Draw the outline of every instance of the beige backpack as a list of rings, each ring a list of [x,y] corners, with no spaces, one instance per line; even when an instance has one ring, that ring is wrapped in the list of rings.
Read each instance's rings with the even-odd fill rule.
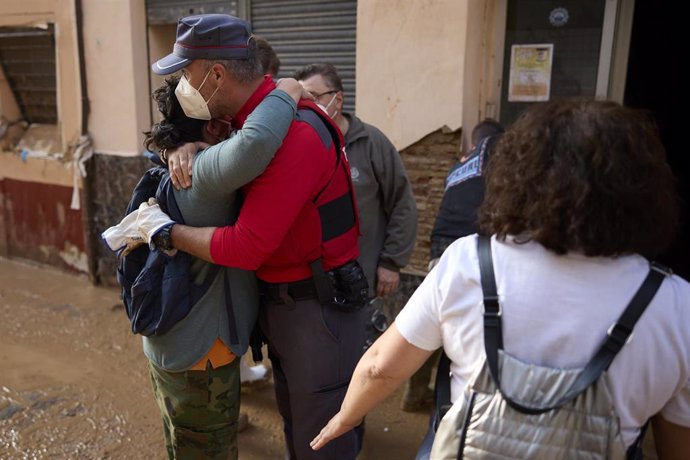
[[[484,335],[486,358],[464,391],[443,417],[437,429],[431,453],[431,460],[480,459],[504,460],[509,459],[611,459],[640,458],[640,443],[644,428],[637,442],[626,451],[620,432],[619,420],[612,403],[606,372],[615,356],[627,342],[637,321],[655,295],[667,272],[652,263],[648,275],[619,319],[609,330],[599,350],[583,369],[563,370],[525,363],[503,351],[501,325],[501,312],[496,289],[489,238],[479,236],[478,247],[482,287],[484,298]]]

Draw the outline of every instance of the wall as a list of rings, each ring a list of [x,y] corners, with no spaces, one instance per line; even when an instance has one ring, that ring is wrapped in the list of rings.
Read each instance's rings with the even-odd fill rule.
[[[356,103],[358,115],[384,132],[398,149],[405,148],[427,135],[445,126],[455,131],[462,126],[463,106],[464,53],[466,41],[468,0],[415,1],[397,0],[380,0],[375,2],[359,2],[357,17],[357,96]]]
[[[87,81],[91,111],[88,123],[96,153],[123,156],[135,156],[141,153],[143,136],[142,132],[150,128],[149,92],[145,2],[140,0],[84,0],[84,40]]]
[[[93,271],[87,256],[91,251],[99,253],[103,251],[98,235],[103,229],[119,220],[133,185],[128,175],[141,173],[144,164],[140,156],[143,131],[150,127],[150,115],[145,2],[140,0],[82,0],[84,49],[89,106],[88,129],[96,154],[85,166],[91,172],[89,194],[85,202],[82,180],[74,175],[75,167],[71,160],[72,153],[81,133],[82,104],[75,0],[25,0],[0,3],[0,26],[32,26],[45,23],[55,23],[58,115],[58,125],[30,129],[21,144],[31,151],[31,147],[50,140],[55,147],[50,155],[22,154],[15,144],[6,144],[0,154],[0,255],[30,259],[85,273]],[[13,95],[0,77],[0,93],[3,98],[2,115],[9,120],[16,119],[16,110],[4,98]],[[78,193],[78,209],[71,209],[75,185]],[[102,214],[96,215],[87,212],[91,207]]]
[[[58,124],[33,127],[24,134],[18,149],[15,143],[4,143],[0,158],[0,255],[27,258],[82,272],[87,268],[81,210],[71,209],[74,180],[72,165],[67,160],[79,137],[81,116],[79,73],[74,0],[26,0],[21,2],[1,2],[0,7],[0,25],[25,27],[38,26],[49,23],[55,23],[56,67],[56,89],[58,104]],[[16,103],[5,85],[0,89],[3,98],[2,115],[11,120],[16,120],[19,114],[13,107]],[[25,149],[24,155],[19,154],[20,149]]]

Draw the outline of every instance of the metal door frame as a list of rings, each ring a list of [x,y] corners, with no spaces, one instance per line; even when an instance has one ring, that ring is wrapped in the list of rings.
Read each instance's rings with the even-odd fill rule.
[[[630,41],[630,35],[632,27],[632,14],[634,7],[634,0],[606,0],[604,14],[595,93],[595,99],[600,100],[612,99],[622,103],[627,65],[627,57]],[[495,53],[490,63],[493,67],[493,80],[491,84],[492,90],[487,94],[488,98],[484,103],[484,116],[500,119],[501,109],[501,94],[504,83],[502,79],[505,48],[505,39],[507,16],[508,0],[496,0],[496,5],[493,30],[487,32],[492,35],[492,41],[495,45]]]

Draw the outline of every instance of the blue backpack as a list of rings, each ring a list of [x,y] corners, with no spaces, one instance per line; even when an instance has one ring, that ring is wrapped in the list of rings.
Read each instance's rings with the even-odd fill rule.
[[[119,257],[117,269],[117,279],[122,288],[121,296],[133,333],[149,336],[165,334],[173,326],[187,315],[211,285],[220,267],[211,263],[202,284],[196,284],[191,269],[192,256],[179,251],[172,257],[159,250],[151,250],[145,243],[124,256]],[[177,205],[168,171],[154,154],[147,152],[146,156],[159,166],[149,169],[135,186],[125,215],[138,209],[139,205],[154,196],[162,210],[178,223],[184,224],[184,220]]]

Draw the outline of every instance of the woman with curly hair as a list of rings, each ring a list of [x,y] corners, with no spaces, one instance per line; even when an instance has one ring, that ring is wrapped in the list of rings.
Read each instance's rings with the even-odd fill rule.
[[[481,233],[491,237],[490,243],[502,323],[503,350],[525,363],[559,369],[582,369],[592,358],[650,270],[649,260],[666,249],[678,228],[678,201],[673,177],[656,129],[645,115],[614,103],[585,100],[563,100],[532,106],[505,134],[496,148],[487,171],[485,200],[479,214]],[[478,261],[477,234],[460,239],[450,246],[388,330],[360,360],[340,411],[311,443],[315,450],[361,422],[361,418],[411,375],[441,345],[450,359],[452,402],[459,398],[485,359],[482,283]],[[659,458],[688,458],[690,451],[690,283],[676,276],[668,275],[634,328],[634,337],[622,347],[607,371],[610,395],[620,428],[617,439],[626,449],[634,444],[643,426],[651,417]]]

